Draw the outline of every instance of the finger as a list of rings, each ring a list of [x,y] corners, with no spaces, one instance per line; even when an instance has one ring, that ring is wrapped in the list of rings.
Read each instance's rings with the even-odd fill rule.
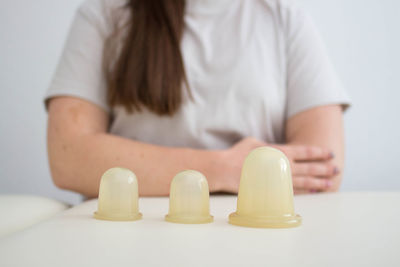
[[[320,160],[328,160],[333,158],[334,154],[328,149],[320,147],[314,146],[295,146],[291,148],[293,150],[291,154],[293,155],[293,159],[296,161],[301,161]]]
[[[340,169],[331,163],[293,163],[292,166],[292,171],[294,175],[305,176],[313,176],[330,177],[338,174]]]
[[[296,176],[298,177],[293,177],[293,185],[296,190],[326,190],[330,188],[333,184],[331,180],[327,179],[323,179],[305,176]]]

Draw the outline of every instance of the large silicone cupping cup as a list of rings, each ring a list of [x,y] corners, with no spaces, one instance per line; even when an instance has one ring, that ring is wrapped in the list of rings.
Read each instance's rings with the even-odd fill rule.
[[[279,150],[269,147],[261,147],[252,151],[245,159],[242,169],[237,204],[237,211],[229,215],[229,222],[235,225],[251,227],[276,228],[285,228],[297,226],[301,224],[301,217],[294,212],[293,191],[291,172],[289,161],[285,155]]]

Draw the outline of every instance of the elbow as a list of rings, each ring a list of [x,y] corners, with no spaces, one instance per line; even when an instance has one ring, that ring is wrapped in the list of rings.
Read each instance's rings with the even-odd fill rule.
[[[49,167],[52,180],[54,185],[58,188],[64,190],[73,190],[72,186],[73,182],[70,178],[74,176],[69,171],[75,169],[70,165],[72,164],[67,164],[68,160],[63,156],[51,150],[49,150],[48,158],[49,160]]]
[[[52,164],[50,164],[50,171],[53,183],[57,188],[64,190],[71,190],[70,186],[68,182],[68,179],[65,174],[62,173],[64,172],[57,167]]]
[[[51,176],[53,183],[57,188],[65,190],[73,190],[73,178],[74,176],[71,172],[71,170],[75,170],[73,159],[77,156],[70,152],[69,143],[65,142],[61,143],[59,139],[55,141],[50,138],[48,141],[48,162]]]
[[[52,177],[54,185],[58,188],[64,190],[70,190],[70,189],[67,185],[67,184],[63,178],[59,176],[55,176],[53,175]]]
[[[65,161],[58,159],[53,162],[50,159],[50,171],[53,183],[57,188],[74,192],[85,196],[89,198],[97,197],[98,193],[98,188],[100,187],[86,186],[88,182],[82,182],[82,174],[76,172],[70,171],[77,169],[71,164],[65,164]]]

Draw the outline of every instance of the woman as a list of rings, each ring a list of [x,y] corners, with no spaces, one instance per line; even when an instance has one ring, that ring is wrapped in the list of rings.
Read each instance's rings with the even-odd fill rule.
[[[317,32],[309,17],[299,8],[285,0],[186,0],[163,1],[149,0],[87,0],[78,10],[52,83],[45,98],[49,113],[48,132],[48,149],[51,172],[55,184],[61,188],[75,191],[90,197],[97,196],[100,176],[106,169],[116,166],[126,167],[137,173],[141,195],[168,195],[171,178],[178,172],[185,169],[199,170],[206,175],[211,192],[237,192],[243,159],[253,149],[260,146],[273,146],[283,151],[291,161],[295,193],[308,193],[338,190],[342,178],[344,146],[342,114],[349,101],[336,77]]]

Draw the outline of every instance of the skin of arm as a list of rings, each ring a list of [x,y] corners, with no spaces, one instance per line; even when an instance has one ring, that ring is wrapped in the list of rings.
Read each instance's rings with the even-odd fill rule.
[[[113,135],[107,133],[109,118],[106,112],[97,106],[86,101],[71,97],[59,97],[50,100],[48,104],[48,151],[50,168],[54,183],[60,188],[78,192],[88,197],[97,197],[100,180],[103,173],[109,168],[118,166],[128,168],[134,171],[137,176],[139,184],[139,194],[143,196],[150,195],[168,195],[170,182],[176,173],[186,169],[193,169],[202,171],[207,177],[211,192],[221,190],[219,175],[218,171],[221,164],[221,159],[219,151],[190,149],[186,148],[173,148],[157,146],[139,142]]]
[[[282,150],[291,159],[295,192],[310,192],[310,190],[327,191],[335,191],[340,187],[341,175],[333,176],[332,167],[335,163],[341,170],[343,166],[343,135],[342,114],[340,106],[328,106],[316,108],[297,114],[288,120],[286,135],[289,144],[281,145],[274,145],[249,137],[243,139],[229,149],[221,150],[202,150],[186,148],[175,148],[159,146],[143,143],[113,135],[107,133],[109,122],[108,114],[97,106],[86,101],[72,97],[59,97],[50,100],[48,107],[49,114],[48,123],[48,151],[50,167],[54,183],[60,188],[78,192],[88,197],[97,197],[101,175],[109,168],[118,166],[128,168],[134,171],[138,178],[140,196],[161,196],[168,195],[170,182],[176,173],[186,169],[193,169],[198,170],[205,174],[208,180],[210,192],[222,191],[226,192],[237,193],[239,185],[241,168],[243,161],[249,152],[257,147],[270,145]],[[326,187],[322,180],[333,180],[335,185]],[[329,155],[332,150],[336,156],[333,161]]]
[[[320,179],[328,179],[332,181],[332,185],[324,191],[338,191],[341,183],[344,164],[344,138],[343,111],[341,105],[328,105],[310,109],[299,113],[288,119],[286,126],[286,137],[287,145],[303,145],[321,147],[333,152],[334,157],[323,161],[315,161],[318,162],[329,162],[330,166],[334,166],[338,169],[334,173],[336,175],[325,177],[321,175]],[[313,172],[313,170],[308,171]]]

